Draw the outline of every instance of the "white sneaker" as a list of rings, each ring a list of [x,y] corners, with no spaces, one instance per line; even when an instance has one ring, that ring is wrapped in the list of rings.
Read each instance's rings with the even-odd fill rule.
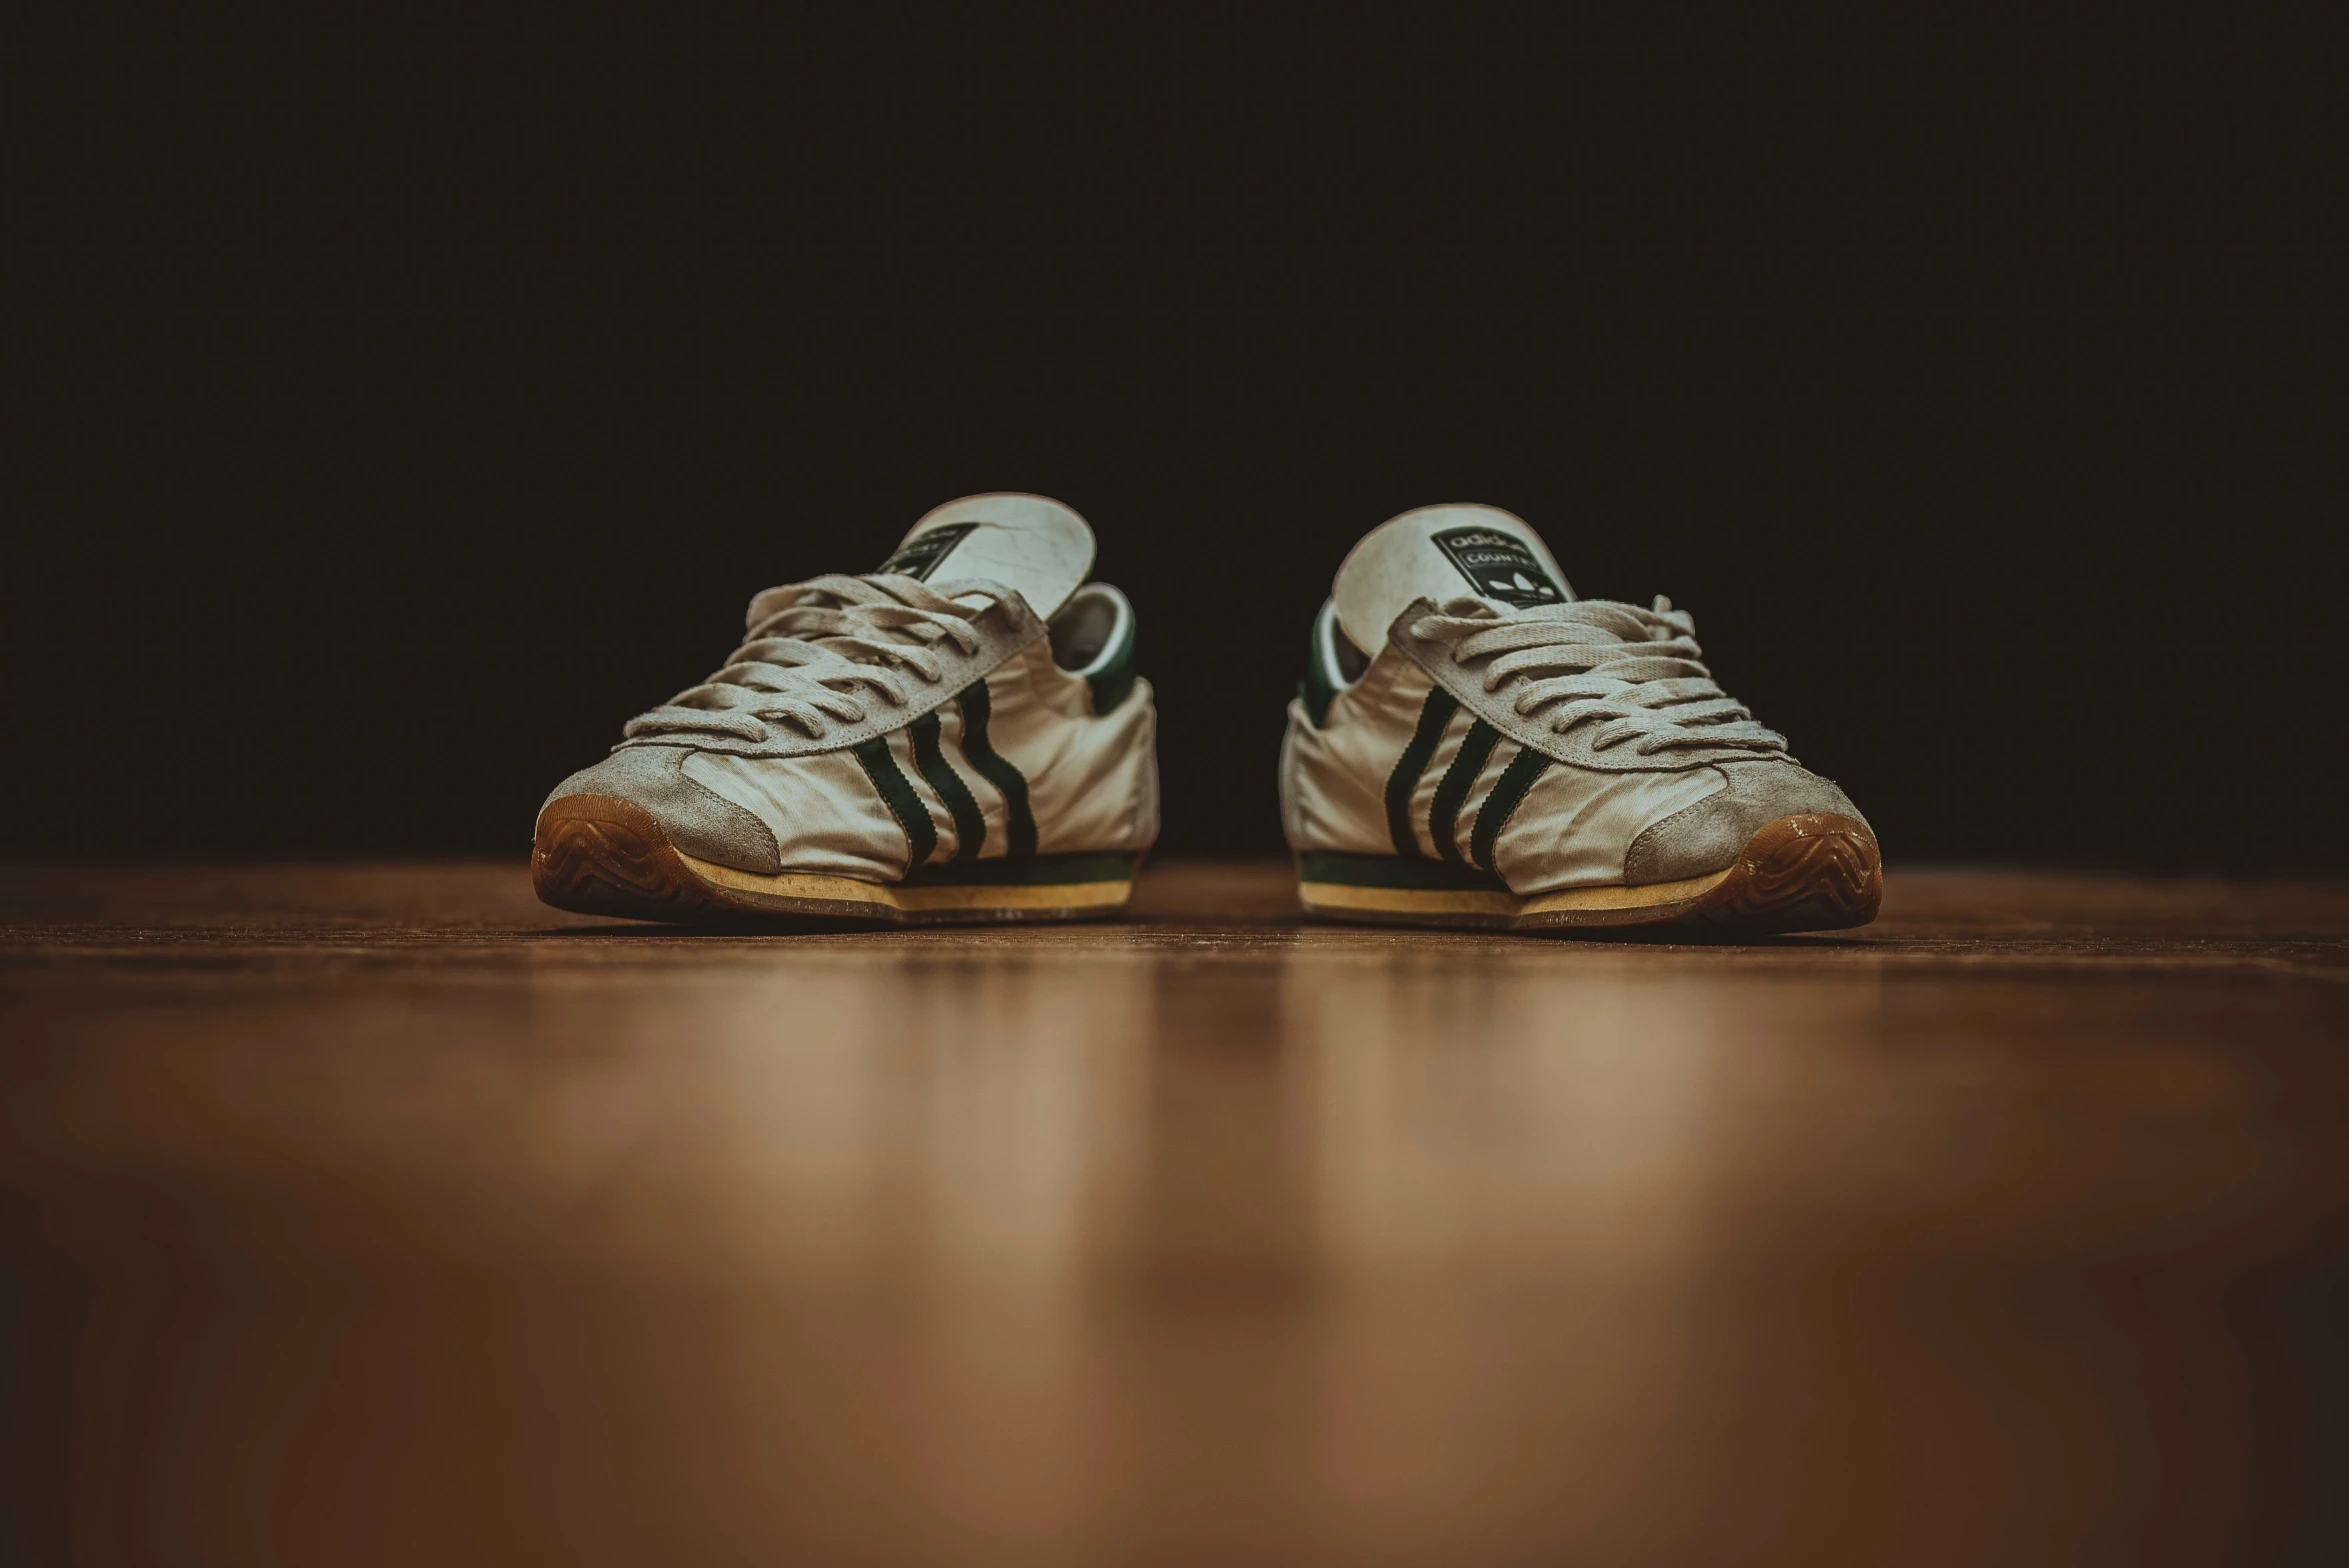
[[[541,899],[564,909],[674,921],[770,914],[911,923],[1058,920],[1115,914],[1126,905],[1136,864],[1159,830],[1152,690],[1135,673],[1135,614],[1117,588],[1085,581],[1094,557],[1093,533],[1077,512],[1041,496],[992,493],[954,501],[925,515],[878,571],[771,588],[751,600],[746,640],[709,680],[630,722],[612,755],[560,784],[538,816],[532,876]]]
[[[1522,519],[1492,507],[1447,504],[1404,513],[1368,534],[1347,557],[1312,631],[1307,679],[1291,709],[1280,769],[1284,823],[1308,910],[1341,919],[1512,928],[1633,926],[1685,919],[1753,932],[1836,929],[1872,921],[1882,898],[1878,843],[1841,790],[1801,768],[1771,732],[1711,682],[1685,611],[1576,599],[1544,542]]]

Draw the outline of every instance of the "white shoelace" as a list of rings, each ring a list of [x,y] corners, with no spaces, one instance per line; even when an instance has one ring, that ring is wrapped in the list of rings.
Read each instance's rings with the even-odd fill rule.
[[[1455,663],[1480,673],[1487,694],[1511,686],[1514,710],[1561,735],[1580,725],[1595,724],[1588,740],[1595,751],[1629,741],[1641,756],[1674,747],[1730,748],[1761,753],[1784,753],[1785,737],[1758,724],[1744,706],[1720,691],[1701,660],[1690,614],[1671,610],[1670,599],[1658,595],[1651,610],[1611,601],[1577,601],[1502,614],[1488,600],[1455,598],[1412,624],[1413,636],[1449,644]]]
[[[911,678],[935,685],[946,673],[935,645],[949,642],[966,656],[977,653],[981,638],[972,623],[984,610],[941,596],[910,576],[832,574],[763,591],[749,604],[745,641],[714,676],[631,721],[623,731],[629,739],[705,733],[764,744],[782,724],[810,739],[822,739],[832,723],[855,725],[868,718],[867,696],[901,709],[912,697]]]

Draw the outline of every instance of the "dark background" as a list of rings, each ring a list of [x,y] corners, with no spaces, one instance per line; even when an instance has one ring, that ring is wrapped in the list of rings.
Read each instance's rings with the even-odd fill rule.
[[[1393,512],[1441,499],[1504,504],[1544,529],[1579,592],[1691,607],[1721,680],[1859,799],[1893,855],[2269,870],[2349,865],[2342,763],[2342,60],[2336,39],[2114,15],[1922,29],[1640,15],[1602,25],[1230,6],[1153,18],[783,17],[731,35],[471,11],[399,22],[77,21],[20,52],[6,110],[11,241],[5,690],[12,743],[0,780],[0,854],[524,851],[537,801],[640,710],[715,667],[753,590],[826,570],[867,570],[929,505],[975,489],[1038,489],[1076,505],[1101,535],[1100,571],[1135,598],[1161,707],[1167,851],[1278,852],[1272,761],[1308,618],[1352,539]]]

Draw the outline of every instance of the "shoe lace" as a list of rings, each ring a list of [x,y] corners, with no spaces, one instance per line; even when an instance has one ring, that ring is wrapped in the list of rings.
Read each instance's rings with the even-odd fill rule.
[[[1502,613],[1485,599],[1452,599],[1412,624],[1414,637],[1449,644],[1454,662],[1480,674],[1487,694],[1509,689],[1516,713],[1545,723],[1556,735],[1590,724],[1589,745],[1600,751],[1628,741],[1641,756],[1676,747],[1732,748],[1761,753],[1784,753],[1785,737],[1763,726],[1713,682],[1694,636],[1693,617],[1659,594],[1650,610],[1619,602],[1585,600]]]
[[[949,643],[967,657],[978,652],[981,637],[972,622],[987,609],[948,599],[908,575],[828,575],[759,592],[747,608],[745,640],[711,678],[630,721],[623,732],[631,740],[658,736],[711,735],[764,744],[780,724],[810,739],[822,739],[832,724],[855,725],[867,720],[869,699],[902,709],[913,697],[915,680],[935,686],[946,674],[937,646]]]

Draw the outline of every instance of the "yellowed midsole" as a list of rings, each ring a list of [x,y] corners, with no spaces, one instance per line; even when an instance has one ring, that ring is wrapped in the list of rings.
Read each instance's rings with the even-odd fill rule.
[[[807,873],[756,874],[714,864],[676,850],[679,859],[701,880],[729,890],[779,898],[862,904],[899,911],[922,912],[962,909],[1076,909],[1121,907],[1130,897],[1131,881],[1030,885],[987,885],[895,887],[845,877]]]
[[[1403,913],[1481,915],[1514,917],[1567,912],[1599,912],[1656,908],[1698,899],[1720,885],[1734,867],[1701,877],[1637,887],[1609,886],[1573,889],[1527,897],[1496,891],[1407,889],[1320,882],[1300,883],[1300,895],[1307,905]]]

